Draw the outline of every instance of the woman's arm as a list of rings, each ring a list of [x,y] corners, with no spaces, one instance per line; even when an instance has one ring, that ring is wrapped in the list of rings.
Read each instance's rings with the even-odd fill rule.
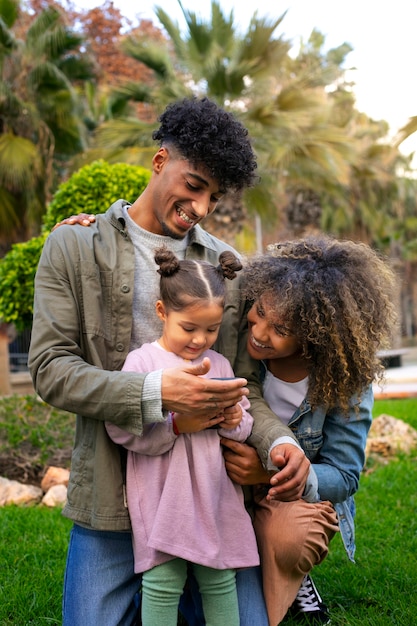
[[[323,443],[317,454],[312,460],[312,464],[318,479],[318,491],[322,500],[329,500],[334,503],[343,501],[357,491],[360,477],[365,461],[365,449],[367,437],[372,420],[373,396],[372,388],[370,386],[364,393],[359,406],[359,412],[355,413],[353,407],[348,418],[333,410],[326,415],[323,428]]]

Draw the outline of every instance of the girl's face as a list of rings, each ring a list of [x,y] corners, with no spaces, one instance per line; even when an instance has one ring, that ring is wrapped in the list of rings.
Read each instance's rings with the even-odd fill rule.
[[[287,358],[300,353],[300,345],[298,339],[288,327],[282,321],[278,319],[272,308],[267,306],[268,299],[264,297],[254,303],[247,315],[249,329],[247,349],[251,357],[257,360],[265,360]]]
[[[160,299],[156,305],[157,314],[164,324],[163,334],[160,343],[167,350],[176,354],[186,360],[193,360],[197,358],[206,350],[210,349],[217,339],[223,315],[223,306],[213,301],[206,301],[186,307],[181,311],[167,311]]]

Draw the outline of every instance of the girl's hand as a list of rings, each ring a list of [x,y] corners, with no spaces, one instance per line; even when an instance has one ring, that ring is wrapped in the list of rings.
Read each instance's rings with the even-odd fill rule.
[[[225,420],[222,414],[210,419],[207,417],[203,419],[201,416],[191,416],[187,414],[186,415],[175,412],[173,416],[178,433],[194,433],[219,425],[223,426]]]
[[[236,428],[240,423],[242,421],[243,413],[241,406],[238,403],[234,405],[225,409],[222,413],[224,420],[221,424],[221,428],[228,430],[232,430]]]

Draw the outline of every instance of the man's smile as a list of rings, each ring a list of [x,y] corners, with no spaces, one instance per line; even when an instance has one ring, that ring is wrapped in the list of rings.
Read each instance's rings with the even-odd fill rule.
[[[190,225],[192,225],[196,222],[190,218],[180,207],[176,207],[176,211],[179,217],[185,222]]]

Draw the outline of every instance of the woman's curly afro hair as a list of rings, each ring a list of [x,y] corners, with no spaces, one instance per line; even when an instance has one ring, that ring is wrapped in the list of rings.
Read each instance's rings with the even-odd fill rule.
[[[391,342],[397,319],[395,308],[396,278],[387,261],[366,244],[349,241],[340,241],[324,235],[269,246],[269,253],[251,260],[244,272],[243,294],[249,301],[254,302],[265,296],[267,307],[272,306],[274,315],[294,332],[298,338],[309,365],[309,388],[308,397],[312,405],[338,406],[346,411],[353,397],[357,396],[383,372],[377,352]]]
[[[256,158],[249,139],[247,129],[230,113],[221,108],[215,103],[206,98],[190,98],[170,104],[159,118],[160,126],[158,130],[154,131],[152,137],[161,145],[173,145],[182,157],[195,165],[202,165],[219,184],[220,189],[225,191],[232,190],[239,191],[255,183]]]

